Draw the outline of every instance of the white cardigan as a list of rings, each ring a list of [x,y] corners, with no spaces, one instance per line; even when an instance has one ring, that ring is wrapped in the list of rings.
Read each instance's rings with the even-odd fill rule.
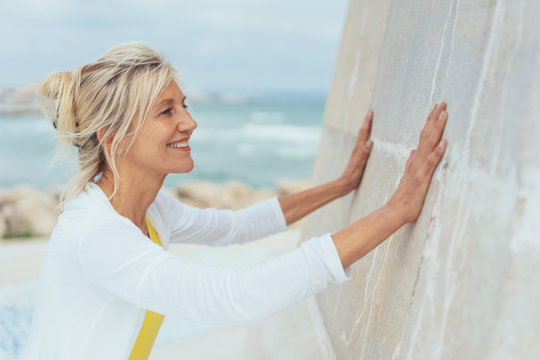
[[[163,248],[152,242],[129,220],[116,212],[99,186],[89,183],[85,192],[67,204],[45,250],[40,269],[36,299],[29,339],[21,359],[95,359],[127,359],[140,329],[147,309],[169,316],[209,324],[243,324],[260,321],[322,290],[330,283],[341,283],[351,278],[351,268],[343,269],[330,233],[304,242],[298,248],[247,270],[225,269],[179,258],[167,251],[170,243],[185,242],[218,246],[248,242],[286,229],[285,219],[276,197],[239,211],[208,209],[203,210],[187,206],[161,192],[148,210],[147,217],[158,233]]]

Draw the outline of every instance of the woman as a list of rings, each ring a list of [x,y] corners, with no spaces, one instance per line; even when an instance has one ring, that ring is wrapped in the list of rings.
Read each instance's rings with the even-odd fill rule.
[[[166,251],[170,242],[189,242],[211,245],[223,245],[251,241],[286,229],[288,225],[335,199],[345,195],[358,187],[372,144],[369,135],[373,113],[368,113],[361,128],[356,145],[344,173],[336,180],[300,193],[271,199],[239,211],[208,209],[202,210],[186,206],[159,191],[168,173],[188,173],[194,166],[188,142],[197,125],[186,109],[185,96],[177,84],[173,67],[161,56],[145,45],[130,43],[114,47],[99,59],[74,71],[47,75],[39,86],[42,110],[58,131],[60,144],[78,146],[79,171],[68,183],[62,197],[63,212],[48,244],[41,266],[31,332],[24,359],[143,359],[148,357],[164,315],[213,324],[239,324],[259,321],[323,289],[330,283],[341,283],[351,278],[350,265],[365,255],[404,224],[415,220],[419,215],[433,173],[444,153],[447,141],[440,141],[447,117],[444,103],[433,109],[422,132],[417,150],[412,152],[397,190],[385,206],[336,233],[310,239],[296,249],[248,270],[228,270],[180,259]]]

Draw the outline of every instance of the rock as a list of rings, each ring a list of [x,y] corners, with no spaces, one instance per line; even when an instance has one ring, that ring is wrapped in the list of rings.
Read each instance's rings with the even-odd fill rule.
[[[275,190],[269,189],[259,189],[254,192],[252,196],[249,200],[249,203],[246,203],[246,206],[261,202],[277,195]]]
[[[0,235],[33,235],[50,234],[57,222],[57,217],[60,212],[58,205],[61,188],[53,188],[44,193],[32,187],[25,185],[19,185],[7,190],[0,190]],[[162,191],[178,199],[187,205],[203,208],[217,208],[238,209],[246,207],[277,195],[284,195],[304,190],[310,186],[309,180],[279,180],[277,184],[277,192],[270,189],[253,190],[249,185],[239,181],[232,181],[222,185],[207,181],[196,181],[181,183],[173,189],[162,188]]]
[[[52,196],[59,204],[61,194],[63,189],[62,187],[52,187],[47,191],[50,196]]]
[[[193,206],[196,206],[202,208],[206,208],[211,207],[220,208],[224,207],[232,202],[229,198],[230,194],[223,194],[223,189],[220,185],[207,181],[194,181],[192,182],[187,182],[179,184],[175,189],[176,195],[183,203]]]
[[[216,208],[239,209],[274,196],[275,192],[267,189],[254,191],[249,185],[239,181],[232,181],[222,185],[206,181],[192,181],[178,184],[174,190],[175,196],[186,205],[195,206],[201,208],[206,208],[211,207]]]
[[[6,233],[7,227],[6,220],[4,215],[3,212],[0,211],[0,239],[2,239]]]
[[[28,185],[19,185],[15,186],[10,189],[5,189],[0,191],[0,207],[3,207],[5,205],[14,203],[23,197],[28,196],[31,194],[35,195],[39,194],[39,191],[32,187]]]
[[[232,197],[236,198],[247,198],[252,196],[253,195],[253,191],[250,186],[242,182],[238,181],[229,181],[231,182],[227,182],[224,186],[224,190],[229,192]]]
[[[10,198],[9,191],[10,190],[4,189],[0,189],[0,209],[2,208],[4,204],[8,203]]]
[[[223,187],[223,193],[229,203],[227,204],[221,204],[225,207],[232,209],[238,209],[243,208],[252,204],[253,200],[254,191],[250,186],[242,182],[238,181],[233,181],[226,183]]]
[[[11,190],[9,196],[5,197],[2,212],[6,219],[6,235],[27,235],[50,234],[56,225],[58,213],[59,215],[58,203],[54,196],[49,194],[40,192],[33,188],[26,186],[17,186]]]
[[[277,194],[281,196],[290,194],[300,192],[309,188],[312,186],[311,180],[307,179],[289,180],[291,179],[281,179],[276,182],[276,186]]]

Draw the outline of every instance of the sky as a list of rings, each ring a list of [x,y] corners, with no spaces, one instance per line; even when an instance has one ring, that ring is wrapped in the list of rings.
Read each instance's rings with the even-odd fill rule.
[[[187,87],[208,92],[327,92],[331,83],[348,4],[346,0],[323,1],[319,0],[184,0],[97,0],[93,1],[71,0],[0,0],[0,39],[2,46],[0,57],[0,87],[21,86],[38,82],[48,72],[69,70],[94,60],[116,44],[131,41],[143,41],[164,54],[177,69],[180,77]]]

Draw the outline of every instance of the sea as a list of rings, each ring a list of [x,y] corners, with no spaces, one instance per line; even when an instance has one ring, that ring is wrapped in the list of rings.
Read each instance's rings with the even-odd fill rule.
[[[314,160],[320,139],[325,100],[324,95],[297,95],[288,97],[255,98],[236,102],[197,102],[190,104],[190,112],[198,125],[190,141],[195,167],[189,174],[172,174],[167,177],[164,185],[170,187],[184,181],[207,180],[222,183],[233,180],[243,181],[254,188],[272,188],[278,179],[310,179]],[[63,185],[77,170],[76,149],[52,163],[56,147],[55,130],[45,118],[37,114],[21,116],[0,116],[0,188],[6,189],[19,184],[27,184],[43,190]]]
[[[219,183],[235,180],[243,181],[254,188],[272,188],[279,179],[306,179],[310,177],[321,134],[325,100],[323,95],[296,96],[257,98],[240,101],[191,102],[189,110],[199,125],[192,135],[190,143],[195,164],[195,169],[191,173],[169,175],[165,181],[165,186],[171,187],[184,181],[207,180]],[[27,184],[42,190],[61,187],[77,168],[75,147],[71,154],[52,164],[56,143],[54,129],[46,119],[37,114],[20,116],[0,116],[0,189],[8,189],[19,184]],[[36,280],[28,282],[0,285],[0,359],[17,359],[20,355],[28,337],[34,303]],[[212,326],[183,321],[177,321],[166,318],[155,344],[159,344],[210,330]],[[230,253],[225,257],[235,263],[270,255],[257,253],[257,248],[248,253]]]

